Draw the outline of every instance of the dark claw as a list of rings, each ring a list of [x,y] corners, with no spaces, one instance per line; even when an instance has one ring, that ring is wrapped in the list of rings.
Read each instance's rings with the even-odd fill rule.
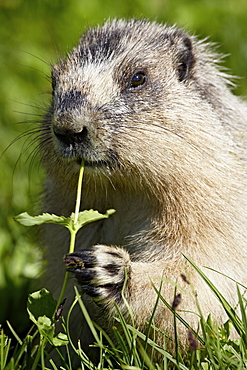
[[[83,260],[82,260],[77,257],[73,257],[70,255],[65,255],[64,257],[64,261],[68,270],[70,271],[71,270],[81,269],[85,268]]]
[[[90,285],[83,285],[82,283],[81,288],[86,294],[87,294],[92,297],[96,298],[100,296],[100,293],[98,287],[97,287]]]
[[[67,271],[74,273],[76,278],[80,284],[80,285],[89,284],[92,280],[95,275],[95,272],[93,268],[95,264],[96,260],[92,255],[92,251],[88,250],[85,251],[77,252],[65,255],[64,258],[65,263],[67,268]]]
[[[93,267],[96,261],[96,259],[93,255],[91,250],[86,250],[84,251],[76,252],[64,255],[64,261],[68,269],[72,268],[73,269],[81,269]]]
[[[70,268],[66,270],[70,272],[72,272],[75,276],[75,277],[78,281],[81,286],[85,284],[89,284],[93,281],[92,280],[96,274],[96,272],[92,269],[86,269],[80,270],[82,269],[76,269]]]
[[[93,267],[95,266],[96,258],[92,254],[92,250],[87,250],[78,252],[68,254],[64,256],[64,260],[67,268],[67,271],[72,272],[77,280],[83,291],[92,297],[99,297],[99,289],[91,284],[94,277],[96,273]]]

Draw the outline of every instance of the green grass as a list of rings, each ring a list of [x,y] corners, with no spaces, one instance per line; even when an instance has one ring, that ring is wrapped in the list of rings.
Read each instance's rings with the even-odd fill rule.
[[[49,292],[43,290],[32,295],[28,305],[31,319],[35,323],[23,340],[19,338],[9,323],[11,334],[7,337],[2,329],[0,339],[0,370],[29,369],[60,369],[50,357],[51,346],[58,353],[63,363],[61,369],[71,370],[75,369],[72,364],[72,357],[76,356],[80,363],[80,367],[94,370],[99,369],[173,369],[190,370],[203,369],[207,370],[220,369],[243,369],[247,367],[247,347],[246,342],[247,334],[246,315],[245,311],[246,301],[239,293],[240,318],[233,309],[221,295],[220,301],[229,318],[227,322],[220,327],[213,323],[213,316],[205,319],[201,316],[199,322],[201,335],[194,333],[186,322],[189,348],[180,348],[178,354],[173,356],[157,344],[147,335],[139,331],[133,323],[127,323],[119,310],[112,330],[114,341],[100,328],[92,321],[77,289],[75,287],[75,299],[66,317],[61,316],[59,320],[63,327],[63,332],[55,337],[53,335],[56,323],[52,318],[52,312],[56,304]],[[99,356],[98,362],[94,363],[87,356],[81,347],[79,341],[76,346],[70,338],[69,323],[71,313],[78,303],[94,337],[94,347],[98,348]],[[231,327],[239,328],[241,332],[239,339],[233,340],[229,338]],[[195,267],[214,293],[219,293],[215,287],[197,267]],[[180,315],[170,307],[176,320],[180,320]],[[157,298],[168,305],[158,291]],[[160,331],[154,327],[151,319],[150,326],[153,330]],[[38,307],[40,317],[33,318],[37,312]],[[43,313],[39,306],[45,307]],[[154,312],[157,306],[157,301],[154,305]],[[159,362],[157,358],[156,353],[159,353]],[[64,352],[68,357],[65,361]],[[72,348],[72,355],[68,348]],[[163,332],[164,339],[167,333]],[[52,320],[47,320],[49,315]]]

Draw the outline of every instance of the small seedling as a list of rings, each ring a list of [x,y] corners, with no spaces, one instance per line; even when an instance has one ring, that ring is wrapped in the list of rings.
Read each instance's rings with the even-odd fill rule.
[[[39,350],[36,355],[35,364],[37,364],[41,358],[41,365],[44,366],[44,350],[47,343],[57,347],[63,345],[68,344],[68,339],[66,334],[60,333],[55,336],[55,325],[58,315],[64,301],[64,292],[65,292],[69,276],[69,272],[65,272],[65,275],[59,298],[57,302],[54,300],[51,293],[45,289],[42,289],[29,295],[27,308],[30,320],[35,324],[40,335],[40,343]],[[84,164],[82,160],[79,174],[75,211],[68,217],[60,216],[53,214],[46,213],[36,216],[32,216],[25,212],[15,217],[16,221],[25,226],[31,226],[40,225],[46,223],[50,223],[62,225],[68,229],[70,233],[70,244],[68,248],[68,253],[73,253],[75,248],[76,234],[82,227],[92,222],[107,218],[116,211],[112,209],[107,210],[105,214],[102,214],[95,210],[85,210],[80,213],[80,206],[84,169]]]

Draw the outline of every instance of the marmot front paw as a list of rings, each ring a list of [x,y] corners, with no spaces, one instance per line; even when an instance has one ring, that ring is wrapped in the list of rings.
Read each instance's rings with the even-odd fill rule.
[[[98,301],[113,299],[119,301],[121,298],[121,293],[124,283],[126,277],[129,278],[130,272],[130,258],[128,253],[123,248],[111,247],[103,245],[95,245],[92,250],[88,250],[80,251],[65,255],[64,260],[67,267],[67,271],[74,273],[77,280],[83,290],[89,295]]]

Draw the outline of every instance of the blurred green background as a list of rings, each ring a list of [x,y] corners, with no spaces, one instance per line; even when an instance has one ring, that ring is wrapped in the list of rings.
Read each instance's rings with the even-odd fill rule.
[[[247,28],[247,0],[242,0],[105,0],[0,0],[0,69],[1,73],[0,84],[0,123],[1,127],[0,156],[0,290],[0,323],[4,324],[7,318],[20,334],[27,326],[26,303],[28,292],[38,287],[37,279],[43,267],[42,252],[35,240],[35,232],[15,223],[13,216],[25,211],[35,213],[42,182],[42,171],[35,153],[35,144],[30,146],[32,137],[23,137],[16,141],[17,137],[29,129],[35,129],[49,103],[50,95],[50,65],[72,48],[85,28],[102,22],[109,17],[144,17],[171,24],[175,23],[202,38],[209,36],[209,40],[219,44],[218,51],[229,55],[225,60],[225,64],[233,74],[241,77],[235,90],[236,94],[247,95],[247,44],[246,40]]]

